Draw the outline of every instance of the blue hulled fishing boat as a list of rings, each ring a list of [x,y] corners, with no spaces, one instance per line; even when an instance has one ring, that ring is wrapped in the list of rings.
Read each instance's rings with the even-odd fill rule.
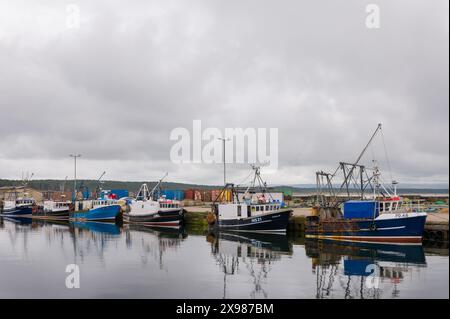
[[[390,243],[421,244],[427,215],[419,206],[414,207],[411,202],[405,204],[404,200],[397,193],[396,187],[398,183],[394,181],[388,186],[383,184],[378,166],[374,166],[371,177],[367,172],[369,169],[359,163],[362,157],[374,138],[382,129],[380,123],[375,132],[355,163],[349,163],[341,162],[334,175],[322,172],[317,172],[317,203],[313,211],[313,215],[307,218],[305,234],[307,238],[314,238],[371,243],[375,242],[382,243]],[[344,178],[339,191],[334,190],[336,173],[343,171]],[[340,190],[345,194],[338,194]]]
[[[331,239],[335,240],[348,241],[388,243],[398,243],[421,244],[427,213],[423,212],[410,212],[403,206],[403,202],[401,198],[397,197],[392,199],[380,200],[354,201],[348,201],[344,203],[343,215],[342,218],[320,218],[320,216],[307,217],[306,237],[310,238]]]
[[[89,221],[115,221],[121,213],[121,205],[115,200],[105,199],[93,200],[93,207],[87,211],[76,211],[70,213],[70,219],[74,220]]]

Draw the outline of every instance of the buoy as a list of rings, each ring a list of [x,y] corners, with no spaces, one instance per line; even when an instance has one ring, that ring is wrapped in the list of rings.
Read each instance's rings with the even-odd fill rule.
[[[209,225],[214,225],[216,221],[216,215],[214,213],[210,212],[208,213],[206,218]]]

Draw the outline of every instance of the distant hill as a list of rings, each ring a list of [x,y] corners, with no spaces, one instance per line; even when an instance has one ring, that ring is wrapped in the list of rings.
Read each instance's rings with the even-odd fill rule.
[[[74,186],[74,180],[67,180],[64,184],[64,180],[33,180],[27,183],[29,187],[40,190],[47,190],[60,191],[63,187],[67,191],[72,191]],[[132,192],[137,192],[142,184],[147,183],[149,188],[151,188],[157,183],[156,181],[134,182],[112,181],[105,180],[101,182],[100,187],[103,189],[126,189]],[[202,185],[167,182],[163,182],[162,188],[172,190],[202,189],[216,189],[222,186],[210,186]],[[95,180],[77,180],[77,188],[86,187],[90,190],[95,190],[100,184]],[[0,179],[0,187],[7,186],[20,186],[24,184],[21,180],[10,180]]]
[[[64,180],[32,180],[27,185],[31,187],[40,190],[45,190],[60,191],[64,185],[65,191],[73,191],[74,180],[69,180],[64,184]],[[156,181],[136,181],[130,182],[105,180],[101,182],[100,188],[105,189],[126,189],[132,192],[137,192],[142,184],[146,182],[151,189],[156,183]],[[427,187],[420,187],[421,185],[412,185],[405,185],[397,190],[399,194],[421,194],[425,193],[438,194],[448,194],[449,190],[448,185],[435,185],[437,188]],[[280,185],[268,186],[271,191],[280,191],[292,193],[296,193],[311,194],[315,192],[315,184],[298,184],[294,185]],[[222,185],[213,186],[209,185],[179,183],[171,182],[163,182],[162,188],[169,190],[205,189],[221,189]],[[92,191],[96,190],[99,183],[95,180],[77,180],[77,188],[79,189],[86,187]],[[19,186],[23,185],[22,180],[10,180],[0,179],[0,187],[7,186]]]

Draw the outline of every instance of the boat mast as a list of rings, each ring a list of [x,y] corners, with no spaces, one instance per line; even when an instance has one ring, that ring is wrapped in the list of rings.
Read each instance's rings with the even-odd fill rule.
[[[101,180],[106,173],[106,171],[103,171],[103,172],[97,180],[96,183],[97,181],[97,186],[98,192],[97,196],[100,198],[99,196],[102,194],[100,194],[102,190],[100,186],[101,182]]]
[[[168,172],[165,173],[165,174],[157,183],[152,189],[150,192],[149,197],[153,198],[154,196],[155,191],[159,188],[163,180],[168,176]]]
[[[226,179],[226,157],[225,155],[226,149],[225,145],[226,141],[230,141],[230,139],[228,138],[218,138],[218,140],[221,140],[223,144],[223,162],[224,186],[228,185],[227,184]]]
[[[357,165],[363,156],[370,145],[377,134],[382,128],[382,125],[383,124],[379,123],[376,129],[371,137],[369,141],[360,154],[357,159],[355,163],[355,165]]]
[[[355,168],[359,168],[360,172],[359,173],[361,196],[363,200],[364,196],[363,176],[365,169],[364,165],[359,165],[359,163],[374,139],[378,133],[382,129],[382,125],[383,124],[379,123],[376,129],[358,157],[354,163],[347,163],[341,162],[340,165],[343,171],[344,175],[344,181],[341,185],[341,189],[345,184],[347,192],[347,196],[350,196],[349,185],[352,180],[354,180],[354,172]],[[346,171],[346,166],[348,166],[350,170]]]
[[[249,193],[250,188],[256,189],[256,182],[258,182],[260,188],[263,194],[268,193],[271,200],[273,201],[273,199],[271,195],[267,190],[267,186],[266,184],[261,177],[260,172],[260,167],[255,165],[251,165],[251,166],[255,173],[254,174],[253,182],[252,183],[247,189],[244,194],[244,196]]]

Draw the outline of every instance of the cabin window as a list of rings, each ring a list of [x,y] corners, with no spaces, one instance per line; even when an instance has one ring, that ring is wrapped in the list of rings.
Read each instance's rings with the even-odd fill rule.
[[[385,209],[386,211],[390,211],[391,209],[391,203],[385,203],[386,205]]]
[[[393,210],[396,210],[397,208],[397,202],[393,203]]]
[[[241,205],[238,205],[237,208],[237,216],[240,217],[241,217],[242,213]]]
[[[256,206],[256,211],[259,212],[260,211],[260,207],[258,206]]]
[[[249,206],[247,206],[247,217],[250,217],[251,215],[251,207]]]
[[[384,210],[384,203],[379,203],[380,208],[380,212],[383,212]]]
[[[266,211],[269,211],[270,209],[270,207],[268,206],[266,206]]]
[[[251,208],[252,212],[255,212],[256,208],[257,207],[253,206]]]

